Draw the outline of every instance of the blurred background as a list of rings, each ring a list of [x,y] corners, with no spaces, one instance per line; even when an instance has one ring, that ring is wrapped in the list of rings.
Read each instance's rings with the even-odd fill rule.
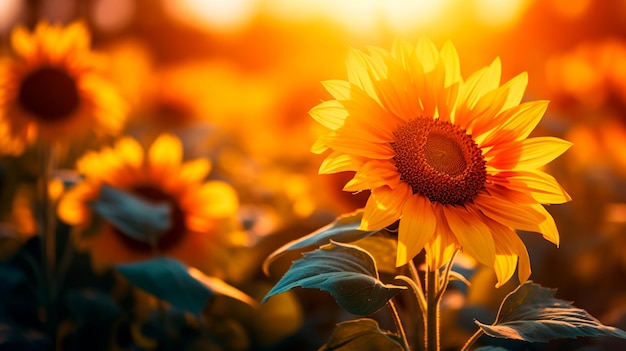
[[[244,256],[248,263],[225,269],[222,277],[251,294],[261,280],[266,292],[289,262],[267,278],[259,270],[261,260],[274,249],[331,221],[336,216],[363,206],[368,194],[351,195],[340,190],[351,175],[316,175],[323,157],[308,151],[323,129],[308,116],[308,110],[329,96],[319,81],[346,78],[345,59],[348,48],[388,47],[397,36],[412,42],[425,34],[439,46],[450,39],[460,54],[463,77],[501,57],[503,69],[503,82],[526,70],[530,74],[525,100],[551,100],[547,113],[533,135],[554,135],[573,142],[575,146],[549,166],[549,170],[572,196],[571,203],[549,207],[561,233],[561,247],[557,249],[534,233],[521,233],[530,251],[534,282],[558,289],[557,296],[587,310],[603,322],[626,329],[626,1],[558,0],[157,0],[0,0],[0,54],[10,53],[9,33],[18,23],[32,29],[40,19],[64,24],[81,18],[92,34],[92,48],[109,58],[109,76],[132,108],[125,133],[147,143],[164,130],[174,133],[183,140],[186,158],[209,157],[214,163],[213,177],[229,181],[240,195],[240,218],[247,233],[239,245],[256,253]],[[336,322],[345,318],[326,294],[297,290],[282,309],[266,320],[235,327],[249,342],[221,349],[316,349],[326,340]],[[2,180],[3,259],[10,258],[35,232],[17,185],[36,177],[25,156],[3,159]],[[507,289],[493,290],[493,277],[478,270],[471,274],[475,285],[456,300],[451,298],[444,313],[444,346],[458,350],[458,339],[473,331],[472,317],[493,316]],[[614,339],[581,339],[540,345],[514,344],[512,349],[553,350],[617,350],[626,345]],[[150,349],[135,336],[116,336],[119,349]],[[281,321],[292,325],[271,333],[267,320]],[[0,334],[7,336],[9,325],[0,323]],[[17,240],[6,233],[19,233]],[[72,279],[84,279],[77,272]]]

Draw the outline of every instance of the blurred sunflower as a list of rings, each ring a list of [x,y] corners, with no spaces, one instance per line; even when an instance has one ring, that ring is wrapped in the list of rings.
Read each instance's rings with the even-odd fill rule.
[[[112,85],[102,75],[102,59],[89,50],[89,34],[84,24],[76,22],[66,27],[50,25],[46,22],[40,22],[31,34],[23,27],[18,27],[11,33],[11,45],[17,57],[0,61],[0,152],[8,154],[19,154],[29,145],[38,139],[45,144],[75,140],[88,136],[90,131],[97,135],[117,133],[123,126],[125,118],[125,104]]]
[[[139,240],[136,234],[127,231],[125,226],[116,225],[114,221],[107,221],[101,230],[92,235],[83,235],[77,238],[78,246],[91,252],[94,269],[100,271],[112,263],[129,262],[151,257],[156,253],[173,257],[200,269],[207,267],[215,246],[219,246],[219,233],[226,233],[233,228],[232,221],[238,209],[238,199],[235,190],[229,185],[221,181],[204,181],[211,168],[210,162],[205,159],[182,161],[183,149],[180,140],[171,134],[162,134],[153,143],[145,155],[142,147],[136,140],[129,137],[122,138],[112,147],[108,147],[99,152],[89,152],[77,161],[77,170],[86,177],[62,196],[58,209],[59,217],[68,224],[86,226],[93,222],[95,203],[101,200],[106,185],[116,188],[149,203],[164,203],[169,205],[169,226],[159,234],[154,245],[144,240]],[[133,214],[131,221],[145,220],[151,215],[130,207],[122,209]]]
[[[529,256],[515,229],[541,233],[545,239],[558,245],[559,236],[554,220],[542,205],[568,202],[570,198],[553,177],[539,169],[567,150],[571,143],[552,137],[527,138],[542,117],[548,105],[547,101],[520,102],[527,84],[527,73],[522,73],[500,87],[501,65],[499,57],[489,66],[474,73],[465,81],[461,78],[459,60],[455,47],[448,41],[439,52],[430,40],[421,38],[415,46],[399,40],[394,43],[391,52],[372,47],[368,54],[353,49],[347,58],[348,81],[327,81],[323,84],[335,99],[321,103],[310,111],[311,117],[332,130],[318,139],[311,149],[316,153],[332,150],[320,167],[321,174],[355,171],[354,177],[345,185],[344,190],[354,192],[371,190],[360,227],[363,231],[380,229],[400,220],[396,265],[404,265],[425,248],[429,270],[434,270],[446,264],[457,248],[495,270],[499,286],[508,281],[515,271],[519,260],[519,279],[524,282],[530,275]]]

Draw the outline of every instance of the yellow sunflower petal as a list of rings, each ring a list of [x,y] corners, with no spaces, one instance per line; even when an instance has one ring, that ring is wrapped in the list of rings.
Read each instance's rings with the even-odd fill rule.
[[[439,53],[435,45],[431,40],[426,37],[420,37],[415,47],[415,55],[420,62],[425,72],[431,71],[435,69],[437,62],[439,58]]]
[[[459,246],[458,241],[450,229],[445,215],[443,210],[443,206],[437,203],[434,207],[434,213],[436,217],[436,224],[437,222],[436,232],[431,241],[427,242],[424,247],[426,254],[426,263],[428,267],[428,270],[432,271],[440,268],[447,264],[452,258]]]
[[[503,110],[519,105],[522,99],[528,84],[528,72],[522,72],[507,82],[502,86],[506,86],[509,93],[504,105]]]
[[[222,181],[210,181],[206,183],[198,190],[196,199],[202,199],[202,203],[196,203],[192,205],[199,206],[198,211],[207,217],[216,218],[228,217],[234,215],[238,209],[239,205],[238,195],[231,185]]]
[[[347,59],[347,69],[348,81],[357,86],[362,90],[367,93],[368,96],[380,104],[380,101],[377,95],[368,69],[372,68],[373,66],[370,62],[370,58],[358,50],[354,49],[351,49],[348,54]]]
[[[22,57],[28,57],[32,56],[36,49],[36,45],[29,32],[26,28],[22,26],[18,26],[12,31],[11,36],[11,45],[16,54]]]
[[[395,152],[389,143],[376,143],[366,140],[354,138],[330,133],[325,136],[322,136],[319,140],[327,147],[340,152],[350,154],[361,157],[365,157],[373,159],[390,159],[395,156]]]
[[[487,131],[475,138],[477,143],[482,147],[487,147],[514,141],[519,141],[526,139],[542,118],[548,106],[549,101],[532,101],[511,108],[503,112],[492,120],[489,124],[483,126],[482,128]]]
[[[374,85],[376,93],[385,109],[391,112],[391,116],[397,116],[406,121],[419,116],[421,108],[419,102],[420,97],[417,89],[401,63],[393,58],[388,51],[374,49],[370,49],[371,54],[378,62],[382,62],[387,68],[386,76],[381,79],[376,80]]]
[[[410,190],[406,184],[400,184],[397,188],[393,189],[386,186],[380,187],[372,190],[365,207],[363,217],[360,225],[359,230],[372,230],[381,229],[392,224],[402,216],[402,208],[409,194]]]
[[[495,245],[489,228],[478,215],[467,211],[465,208],[452,206],[444,206],[444,212],[450,229],[461,245],[463,251],[473,257],[480,262],[485,265],[492,267],[495,259]]]
[[[483,68],[472,74],[462,86],[459,93],[459,109],[456,111],[463,116],[469,110],[473,109],[481,97],[497,88],[500,82],[501,70],[501,62],[499,58],[496,58],[490,66]],[[457,123],[464,126],[467,120],[461,120],[457,114]]]
[[[531,272],[529,256],[524,244],[518,236],[512,229],[494,221],[487,221],[487,225],[491,228],[496,246],[496,260],[494,266],[494,270],[498,279],[496,287],[500,287],[510,279],[517,268],[520,282],[525,282],[529,277]],[[518,258],[519,260],[519,268],[518,265]]]
[[[545,215],[528,204],[523,204],[515,203],[490,195],[479,193],[474,200],[474,205],[490,218],[509,227],[516,229],[528,230],[533,231],[538,228],[538,223],[545,221]]]
[[[467,129],[469,134],[479,136],[488,131],[499,127],[504,123],[508,122],[510,118],[506,115],[500,113],[509,108],[506,103],[511,104],[511,100],[521,99],[520,90],[521,87],[525,88],[526,76],[522,74],[514,78],[505,84],[487,93],[478,99],[476,105],[467,111],[465,117],[470,124]],[[518,133],[524,133],[525,129]],[[521,92],[523,94],[523,89]]]
[[[490,177],[496,184],[500,184],[504,187],[520,192],[529,194],[535,201],[544,204],[559,204],[571,201],[571,197],[558,183],[551,175],[539,170],[527,170],[529,171],[511,172],[504,172]]]
[[[317,139],[311,147],[311,152],[315,154],[321,154],[328,150],[328,146],[325,143],[323,139],[325,137],[322,137]],[[332,132],[328,134],[331,134],[335,132]]]
[[[362,167],[358,169],[355,175],[345,186],[343,190],[353,192],[377,188],[385,185],[393,189],[397,188],[400,183],[400,176],[394,164],[386,160],[371,160],[364,163]]]
[[[445,75],[444,88],[460,82],[462,81],[460,70],[460,62],[458,54],[455,47],[450,41],[446,41],[443,46],[440,52],[439,58],[443,63],[445,67]]]
[[[507,200],[484,194],[478,194],[475,199],[474,204],[484,214],[490,218],[502,224],[512,228],[527,231],[541,233],[544,238],[558,246],[559,244],[559,236],[557,228],[553,218],[541,204],[520,204],[512,203]]]
[[[66,223],[72,225],[76,225],[88,222],[91,215],[91,211],[86,202],[95,196],[95,189],[85,183],[79,183],[62,195],[57,206],[57,213],[60,219]]]
[[[181,181],[188,183],[194,183],[203,181],[207,176],[211,169],[211,164],[210,160],[203,158],[193,160],[189,161],[183,163],[180,169],[180,172],[178,176]]]
[[[344,154],[337,152],[333,152],[328,156],[326,157],[320,166],[318,173],[321,174],[329,174],[347,171],[356,171],[362,166],[365,161],[365,158],[356,157],[348,154]]]
[[[144,161],[144,152],[142,146],[134,139],[129,137],[125,137],[118,140],[115,145],[116,152],[122,162],[129,166],[136,168],[141,167]]]
[[[161,134],[152,144],[148,152],[148,156],[149,166],[154,176],[159,177],[178,171],[181,164],[183,151],[181,140],[171,134]]]
[[[321,103],[317,105],[309,111],[309,115],[316,121],[329,129],[336,130],[343,126],[346,118],[350,115],[348,112],[339,101],[335,100],[330,100]]]
[[[347,100],[351,98],[353,89],[352,88],[353,85],[350,82],[342,80],[327,80],[321,82],[325,89],[337,100]]]
[[[555,137],[536,137],[517,142],[512,142],[500,145],[496,145],[484,154],[487,161],[487,166],[502,170],[522,170],[535,169],[544,166],[559,156],[571,147],[572,143]]]
[[[539,204],[534,204],[530,206],[540,213],[545,217],[543,221],[539,222],[538,226],[538,230],[533,230],[540,233],[541,233],[544,238],[554,244],[558,247],[560,243],[560,237],[554,219],[551,214],[547,211],[543,205]]]
[[[396,263],[398,267],[406,264],[416,256],[433,237],[437,225],[435,216],[431,205],[427,198],[420,195],[410,195],[407,198],[402,210],[402,217],[399,224],[398,245]]]

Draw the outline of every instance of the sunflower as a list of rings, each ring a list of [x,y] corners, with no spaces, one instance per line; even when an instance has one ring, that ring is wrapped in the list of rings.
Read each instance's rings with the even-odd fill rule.
[[[218,235],[234,228],[232,220],[238,210],[238,199],[235,190],[223,181],[204,181],[211,168],[210,161],[202,158],[183,162],[182,142],[172,134],[161,134],[152,144],[145,155],[142,147],[135,139],[128,137],[121,138],[111,147],[107,147],[98,152],[90,151],[77,161],[77,169],[85,178],[61,197],[58,208],[58,216],[69,225],[86,227],[96,222],[92,204],[102,196],[101,190],[107,185],[138,197],[146,202],[165,203],[170,206],[170,226],[158,236],[156,245],[151,245],[112,223],[107,221],[95,234],[77,237],[78,248],[90,251],[94,270],[100,271],[114,263],[132,262],[153,257],[155,246],[158,254],[174,257],[202,270],[210,260],[210,254],[219,241]]]
[[[89,50],[89,34],[83,22],[76,22],[65,27],[50,25],[46,22],[40,22],[31,34],[23,27],[17,27],[11,33],[11,43],[16,57],[4,59],[0,64],[0,152],[14,155],[22,153],[25,147],[38,140],[45,144],[78,140],[90,135],[90,131],[97,135],[116,134],[123,126],[125,115],[125,104],[112,84],[102,76],[102,58]]]
[[[428,268],[433,271],[446,264],[458,248],[495,271],[499,287],[511,278],[519,263],[518,276],[521,282],[527,280],[531,273],[529,257],[525,245],[514,230],[537,232],[552,243],[559,245],[559,235],[554,221],[543,205],[568,202],[570,198],[553,177],[539,169],[571,147],[569,142],[553,137],[528,137],[542,117],[548,105],[547,100],[520,103],[527,84],[527,73],[522,73],[500,86],[501,66],[500,59],[474,73],[466,81],[461,77],[458,53],[449,41],[439,51],[430,40],[422,38],[415,45],[397,40],[390,51],[371,47],[368,53],[352,49],[347,58],[348,81],[334,80],[322,83],[334,99],[320,103],[309,112],[312,117],[331,131],[317,140],[311,149],[315,153],[331,152],[321,164],[319,173],[326,174],[348,171],[356,172],[343,189],[352,192],[371,190],[359,229],[370,231],[386,227],[399,220],[398,244],[396,266],[404,265],[425,248]]]

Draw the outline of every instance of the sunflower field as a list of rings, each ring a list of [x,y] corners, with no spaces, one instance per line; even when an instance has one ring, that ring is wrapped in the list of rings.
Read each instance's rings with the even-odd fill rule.
[[[626,1],[557,0],[228,0],[0,0],[0,350],[209,351],[368,351],[611,351],[626,348]]]

